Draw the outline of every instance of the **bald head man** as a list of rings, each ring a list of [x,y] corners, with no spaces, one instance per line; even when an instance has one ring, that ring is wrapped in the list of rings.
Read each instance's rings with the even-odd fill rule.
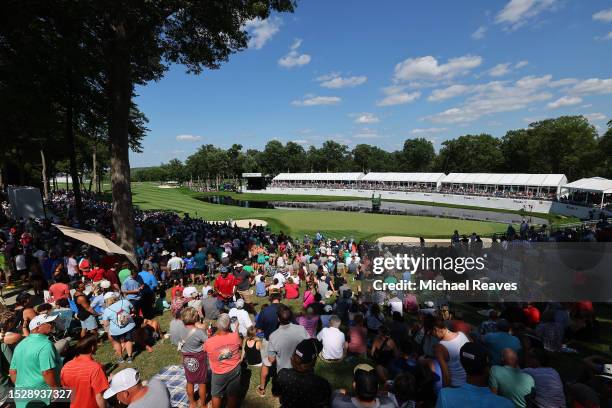
[[[518,356],[516,352],[512,349],[510,348],[506,348],[502,350],[502,360],[504,365],[509,366],[514,368],[518,368],[519,367]]]
[[[501,353],[504,366],[496,365],[491,367],[489,378],[489,387],[495,393],[509,399],[514,403],[515,407],[523,408],[527,407],[526,397],[531,393],[535,386],[535,382],[531,375],[523,372],[519,367],[517,354],[512,348],[504,348]]]

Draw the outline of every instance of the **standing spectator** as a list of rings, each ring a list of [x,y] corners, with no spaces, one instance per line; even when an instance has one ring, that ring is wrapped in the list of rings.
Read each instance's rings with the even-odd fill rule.
[[[348,345],[343,332],[339,330],[341,322],[340,318],[336,315],[332,315],[328,327],[322,329],[317,336],[317,340],[321,341],[323,346],[320,355],[323,361],[341,361],[345,356]]]
[[[278,308],[278,315],[279,327],[269,336],[268,355],[269,360],[273,365],[276,361],[276,369],[277,373],[284,368],[291,368],[291,358],[297,345],[303,340],[311,338],[303,326],[292,323],[293,317],[291,309],[285,305],[280,304]]]
[[[211,392],[213,408],[220,408],[223,398],[226,397],[226,407],[231,408],[238,407],[240,390],[240,378],[241,370],[240,366],[241,358],[241,343],[239,335],[230,331],[230,316],[224,313],[220,315],[216,322],[217,332],[205,342],[204,349],[207,353],[212,373],[211,386]]]
[[[33,389],[40,389],[57,388],[60,384],[59,377],[61,366],[60,356],[53,344],[48,337],[53,328],[53,323],[57,316],[49,316],[44,313],[33,318],[29,323],[30,334],[16,346],[10,366],[9,374],[16,388]],[[25,408],[30,401],[18,400],[16,404],[17,408]],[[47,405],[51,402],[47,399],[42,401]]]
[[[257,318],[256,327],[259,332],[263,333],[264,338],[262,341],[261,350],[262,362],[263,364],[260,375],[260,385],[257,390],[258,394],[261,396],[265,396],[265,390],[266,380],[272,363],[268,358],[268,348],[270,335],[277,329],[279,324],[278,317],[278,312],[280,304],[280,295],[270,295],[270,304],[261,311]]]
[[[123,285],[124,281],[129,277],[132,275],[132,270],[131,272],[132,267],[129,263],[125,262],[122,265],[122,269],[118,272],[118,276],[120,285]]]
[[[64,298],[66,299],[70,299],[70,286],[66,283],[67,277],[66,275],[60,275],[59,279],[49,287],[49,293],[51,297],[51,302],[55,302],[60,299]]]
[[[187,384],[187,395],[189,399],[189,408],[195,408],[197,407],[194,391],[194,385],[199,384],[198,394],[200,402],[202,406],[205,404],[207,392],[207,380],[208,366],[207,355],[204,349],[204,344],[207,339],[206,333],[195,325],[199,322],[199,314],[193,307],[187,307],[181,311],[181,319],[184,325],[184,329],[180,340],[178,346],[182,354],[186,380]]]
[[[509,348],[507,348],[502,351],[504,366],[492,366],[489,378],[489,386],[493,392],[507,398],[513,402],[515,407],[524,408],[528,407],[526,398],[532,391],[535,386],[534,379],[528,374],[521,371],[518,364],[518,357],[515,351]]]
[[[73,389],[70,406],[72,408],[105,408],[106,404],[102,394],[107,389],[109,385],[102,365],[93,358],[97,348],[97,335],[90,335],[77,342],[76,349],[77,356],[63,367],[60,374],[62,387]]]
[[[141,309],[141,298],[143,289],[145,285],[141,281],[137,280],[138,275],[136,271],[132,269],[131,275],[124,280],[121,288],[122,292],[133,306],[135,314],[138,315]]]
[[[273,379],[272,393],[280,399],[281,407],[294,408],[321,408],[329,406],[331,391],[331,387],[328,381],[314,373],[314,368],[316,361],[318,352],[314,338],[301,341],[296,347],[291,359],[291,368],[285,368],[279,371],[278,375]]]
[[[251,298],[250,287],[253,279],[251,275],[243,265],[239,264],[236,267],[237,272],[233,272],[236,279],[236,290],[244,300],[245,303],[249,304]]]
[[[136,325],[132,317],[133,306],[127,299],[118,299],[117,295],[111,291],[105,294],[106,307],[101,318],[113,347],[119,364],[126,362],[132,364],[132,358],[134,335]],[[127,359],[123,360],[123,352],[124,348],[127,354]]]
[[[159,285],[158,281],[154,274],[154,269],[152,265],[145,270],[141,271],[138,275],[140,279],[145,285],[142,292],[141,303],[143,312],[143,316],[147,319],[152,319],[154,314],[154,310],[153,306],[155,302],[155,293]]]
[[[220,270],[220,275],[215,279],[214,284],[214,288],[217,293],[218,297],[217,298],[218,308],[221,309],[225,306],[231,307],[232,299],[237,281],[233,274],[229,274],[228,268],[223,266]]]
[[[103,395],[106,400],[115,396],[120,403],[130,408],[171,408],[169,391],[160,379],[153,379],[148,382],[147,386],[144,386],[141,381],[139,372],[132,368],[127,368],[118,372],[112,376],[109,388],[105,391]]]
[[[238,331],[241,336],[244,337],[247,335],[247,331],[253,324],[251,320],[247,311],[243,309],[244,305],[244,299],[238,299],[235,303],[235,307],[229,310],[229,315],[231,319],[236,319],[238,323]]]
[[[202,307],[206,321],[209,322],[217,319],[220,313],[217,303],[217,299],[214,295],[214,290],[209,288],[208,295],[202,302]]]
[[[512,402],[505,398],[495,395],[488,386],[488,355],[485,349],[475,343],[465,343],[460,350],[460,361],[466,373],[467,378],[466,383],[457,388],[449,387],[443,388],[440,392],[437,399],[436,408],[462,408],[466,407],[475,408],[488,408],[492,407],[501,408],[513,408]]]
[[[90,303],[89,298],[84,292],[85,290],[85,283],[79,280],[75,285],[74,300],[78,311],[77,314],[77,318],[80,322],[81,326],[81,331],[80,335],[82,339],[88,332],[93,333],[97,331],[98,327],[98,323],[96,317],[96,313],[93,309]]]
[[[445,321],[439,316],[434,320],[433,334],[439,339],[439,343],[434,346],[434,351],[435,357],[441,369],[442,374],[443,386],[448,387],[448,386],[459,387],[465,383],[466,379],[466,374],[460,362],[460,348],[470,340],[461,332],[454,332],[450,330],[445,326]]]
[[[175,252],[171,252],[171,257],[167,263],[168,270],[169,268],[170,276],[175,280],[180,280],[182,286],[183,281],[183,277],[184,263],[183,259],[177,256]]]

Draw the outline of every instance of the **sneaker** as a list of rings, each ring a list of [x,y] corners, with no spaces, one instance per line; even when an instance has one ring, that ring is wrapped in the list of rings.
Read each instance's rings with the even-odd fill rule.
[[[116,361],[117,364],[124,364],[125,362],[125,360],[122,356],[120,359],[119,357]]]
[[[128,356],[126,360],[124,361],[128,364],[132,364],[133,361],[131,356]]]

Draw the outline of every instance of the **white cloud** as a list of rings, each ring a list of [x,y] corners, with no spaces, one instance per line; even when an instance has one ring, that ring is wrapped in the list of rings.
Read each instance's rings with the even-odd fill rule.
[[[530,19],[535,17],[545,10],[552,8],[555,4],[557,0],[510,0],[502,10],[497,15],[494,21],[498,24],[505,24],[509,29],[513,30],[518,28],[524,24]]]
[[[452,85],[446,88],[434,90],[428,98],[428,100],[433,102],[438,101],[442,101],[448,99],[467,93],[471,88],[470,86],[462,85],[456,84],[458,85]]]
[[[595,39],[600,40],[605,40],[603,41],[612,40],[612,31],[606,35],[602,37],[595,37]]]
[[[484,26],[480,26],[478,29],[471,34],[471,38],[475,40],[479,40],[483,38],[484,38],[487,28]]]
[[[295,140],[292,140],[293,143],[294,141],[294,143],[302,145],[309,144],[309,142],[307,140],[303,139],[299,139]]]
[[[182,135],[177,135],[176,138],[177,141],[184,141],[193,142],[201,140],[201,136],[194,135],[188,134],[180,134]]]
[[[502,63],[495,66],[488,71],[489,76],[498,77],[503,76],[507,74],[511,71],[510,67],[510,63]]]
[[[307,54],[300,54],[298,50],[302,43],[302,39],[296,39],[290,47],[290,52],[278,60],[278,64],[286,68],[291,68],[306,65],[311,61],[311,56]]]
[[[316,79],[320,84],[323,87],[335,89],[349,87],[355,87],[364,83],[368,80],[366,76],[355,76],[343,77],[337,73],[330,74],[321,76]]]
[[[368,128],[364,128],[359,130],[354,134],[352,136],[353,138],[364,139],[372,139],[386,137],[383,135],[379,134],[376,130]]]
[[[514,67],[515,69],[519,69],[523,68],[529,64],[530,63],[526,60],[522,60],[522,61],[517,62]]]
[[[380,122],[380,119],[373,114],[371,113],[361,113],[363,114],[359,114],[355,120],[355,123],[366,124],[372,123],[376,123]]]
[[[600,113],[592,113],[588,114],[584,114],[583,116],[592,122],[595,121],[603,121],[607,118],[606,117],[604,114]]]
[[[277,17],[273,17],[263,20],[258,18],[247,21],[244,27],[250,37],[248,43],[248,47],[251,48],[260,49],[279,31],[282,20]]]
[[[307,96],[301,100],[295,100],[291,102],[292,105],[297,106],[301,106],[308,107],[306,106],[329,105],[336,105],[341,102],[341,98],[334,96],[314,96]]]
[[[577,97],[564,96],[554,101],[547,104],[548,109],[557,109],[561,107],[571,106],[576,105],[582,103],[582,98],[578,97]]]
[[[482,64],[482,57],[473,55],[465,55],[465,56],[449,59],[447,63],[441,64],[432,56],[409,58],[397,64],[394,71],[394,80],[398,81],[448,79],[460,75],[465,74]]]
[[[585,80],[576,82],[574,86],[571,90],[571,92],[579,94],[608,94],[612,93],[612,78],[607,79],[592,78]]]
[[[410,131],[410,134],[415,135],[424,135],[431,134],[440,133],[444,132],[448,130],[448,128],[439,128],[434,127],[430,128],[416,128]]]
[[[533,103],[551,99],[552,95],[544,90],[551,79],[550,75],[540,77],[524,77],[513,83],[505,81],[495,81],[470,87],[468,91],[471,95],[461,104],[446,110],[423,118],[435,123],[446,123],[451,124],[472,122],[482,117],[496,113],[514,111],[525,108]]]
[[[579,80],[572,78],[566,78],[558,80],[549,82],[549,86],[554,88],[561,87],[562,87],[575,84],[579,82]]]
[[[602,10],[592,15],[593,19],[598,21],[605,22],[612,22],[612,8],[604,10]]]
[[[376,103],[379,106],[389,106],[409,103],[413,102],[420,97],[421,93],[417,91],[410,93],[402,92],[391,94]]]

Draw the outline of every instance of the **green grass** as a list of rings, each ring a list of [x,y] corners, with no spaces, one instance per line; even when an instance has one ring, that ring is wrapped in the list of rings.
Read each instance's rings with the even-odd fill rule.
[[[313,235],[319,230],[331,237],[349,237],[372,240],[380,236],[393,235],[433,238],[449,238],[455,229],[466,234],[474,232],[482,236],[488,236],[506,231],[507,225],[501,223],[418,216],[373,214],[331,211],[288,210],[244,208],[206,203],[195,198],[201,194],[185,189],[161,189],[151,183],[132,183],[133,202],[141,209],[161,209],[172,210],[213,221],[219,220],[255,218],[265,220],[274,231],[282,231],[295,237],[301,237],[305,234]]]

